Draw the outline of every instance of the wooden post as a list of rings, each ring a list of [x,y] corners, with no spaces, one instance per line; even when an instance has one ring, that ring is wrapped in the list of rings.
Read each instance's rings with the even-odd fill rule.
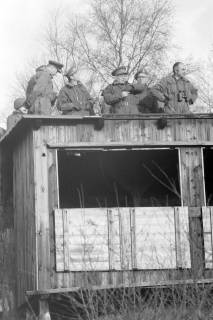
[[[38,320],[51,320],[51,318],[49,310],[49,304],[47,300],[47,297],[40,297],[39,302],[39,315]]]
[[[47,148],[45,142],[43,141],[41,133],[38,131],[34,132],[34,162],[35,204],[36,230],[37,239],[36,237],[37,257],[37,289],[47,289],[51,288],[50,277],[50,269],[51,271],[50,262],[50,229],[48,189],[48,163]]]
[[[193,276],[196,278],[201,278],[204,270],[204,257],[203,236],[202,223],[201,208],[205,203],[204,181],[203,176],[202,148],[198,147],[188,148],[190,147],[182,147],[180,150],[180,166],[181,176],[182,204],[189,207],[189,227],[190,241],[191,261]]]

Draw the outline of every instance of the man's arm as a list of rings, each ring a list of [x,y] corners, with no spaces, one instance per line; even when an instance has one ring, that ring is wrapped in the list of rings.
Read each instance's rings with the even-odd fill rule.
[[[160,102],[166,102],[168,98],[166,92],[166,81],[167,80],[163,79],[162,80],[151,88],[151,92],[153,96],[157,98]]]
[[[69,100],[66,94],[63,89],[59,92],[59,94],[57,99],[56,108],[60,111],[70,111],[74,109],[78,109],[77,108],[72,102],[70,98]]]
[[[133,94],[137,94],[141,93],[145,90],[146,90],[147,87],[145,85],[138,83],[133,83],[132,86],[131,93]]]

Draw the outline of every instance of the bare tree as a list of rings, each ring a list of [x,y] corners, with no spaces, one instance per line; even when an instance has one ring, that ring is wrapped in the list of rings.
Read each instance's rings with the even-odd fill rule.
[[[213,106],[213,60],[210,56],[209,58],[205,63],[201,63],[201,67],[200,68],[195,74],[195,79],[199,91],[199,95],[200,103],[203,107],[203,110],[206,110],[206,112],[212,112]]]
[[[19,96],[23,96],[26,89],[27,83],[39,65],[47,63],[48,59],[54,59],[63,63],[65,70],[71,66],[74,66],[76,72],[93,95],[97,95],[101,88],[105,86],[110,80],[111,70],[125,63],[131,76],[140,68],[143,67],[149,71],[151,79],[155,79],[157,74],[164,66],[163,64],[166,53],[169,49],[169,45],[171,25],[171,14],[172,10],[169,0],[89,0],[89,8],[84,15],[74,16],[69,14],[69,8],[61,7],[56,10],[50,12],[47,26],[42,38],[42,51],[24,66],[24,72],[16,75],[11,94],[11,110],[12,108],[13,100]],[[63,80],[61,76],[56,82],[56,90],[60,88],[63,84]]]
[[[56,12],[55,16],[52,16],[52,20],[47,30],[46,37],[49,52],[56,58],[63,62],[66,68],[72,64],[85,75],[89,82],[97,83],[107,83],[111,70],[123,64],[127,65],[129,73],[134,74],[141,67],[147,67],[154,70],[161,65],[165,53],[168,49],[171,24],[171,7],[168,0],[111,0],[107,1],[103,0],[91,0],[90,5],[90,13],[86,16],[67,18],[66,22],[60,23],[60,11]]]

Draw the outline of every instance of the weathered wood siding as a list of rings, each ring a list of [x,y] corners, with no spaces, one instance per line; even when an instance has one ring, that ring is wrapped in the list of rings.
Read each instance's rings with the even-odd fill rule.
[[[14,147],[13,154],[13,199],[15,223],[15,239],[16,261],[16,275],[17,297],[18,306],[25,301],[25,292],[28,290],[36,290],[36,255],[35,218],[34,203],[35,199],[34,186],[34,172],[33,143],[33,136],[32,132],[27,132],[26,136],[22,137]]]
[[[55,144],[64,145],[72,143],[89,142],[103,145],[117,142],[121,144],[150,144],[169,144],[174,145],[181,142],[187,146],[187,144],[194,143],[199,144],[203,142],[209,142],[213,141],[213,119],[195,119],[168,119],[168,126],[162,130],[158,130],[156,124],[156,120],[147,120],[143,119],[131,120],[105,120],[103,129],[98,131],[94,129],[93,123],[87,123],[76,120],[75,124],[71,121],[69,125],[50,125],[41,127],[40,132],[48,144]]]
[[[202,158],[202,149],[198,147],[189,148],[185,147],[180,148],[180,168],[181,172],[182,196],[183,205],[195,207],[197,206],[201,206],[205,204],[204,193],[204,181],[203,177]]]
[[[7,319],[12,318],[12,314],[14,310],[16,302],[16,297],[15,293],[16,283],[15,273],[16,271],[14,255],[15,255],[14,229],[10,228],[10,229],[5,228],[0,230],[0,313],[2,313],[3,317],[7,315]]]
[[[203,235],[203,231],[201,211],[201,207],[205,205],[205,198],[204,185],[202,153],[203,152],[202,148],[198,147],[181,147],[180,150],[180,164],[181,186],[181,191],[182,201],[183,205],[189,207],[189,217],[190,239],[191,254],[192,264],[192,269],[195,277],[202,277],[204,270],[204,258]],[[194,134],[196,138],[196,133],[194,133]]]
[[[81,120],[68,120],[62,123],[44,125],[34,132],[35,184],[36,203],[35,203],[38,249],[38,289],[47,288],[68,287],[84,285],[89,281],[95,285],[114,284],[147,281],[151,280],[156,281],[163,279],[170,279],[175,276],[176,272],[152,271],[131,271],[124,269],[120,271],[113,271],[119,269],[120,264],[124,266],[137,265],[136,255],[131,250],[131,259],[129,259],[130,254],[128,250],[130,241],[133,246],[136,244],[129,233],[124,232],[121,244],[127,242],[126,251],[122,259],[118,260],[119,252],[118,236],[116,233],[119,223],[115,212],[112,211],[108,213],[113,225],[111,232],[116,236],[109,242],[109,262],[112,271],[90,272],[84,277],[81,272],[56,272],[54,233],[54,209],[58,207],[58,197],[56,164],[57,160],[55,148],[59,147],[78,148],[121,146],[165,146],[177,146],[185,148],[180,155],[184,164],[181,168],[182,176],[182,196],[185,192],[184,200],[185,206],[194,206],[203,205],[204,196],[202,183],[198,184],[196,179],[202,179],[201,148],[197,146],[193,148],[194,168],[187,168],[187,145],[191,144],[200,145],[213,141],[213,119],[191,119],[168,119],[168,126],[162,130],[158,130],[156,126],[156,120],[142,119],[129,120],[109,119],[105,120],[103,129],[99,131],[95,130],[93,122],[87,123]],[[198,223],[201,231],[202,224],[201,216],[191,217],[191,209],[189,209],[190,223],[189,227],[192,233],[196,230]],[[194,242],[191,246],[192,265],[196,263],[202,257],[196,253]],[[177,252],[178,261],[182,261],[181,254]],[[128,224],[128,218],[125,217],[124,225]],[[189,174],[195,182],[190,183]],[[188,192],[186,185],[193,189]],[[67,258],[62,263],[68,264]],[[176,236],[181,237],[177,232]]]

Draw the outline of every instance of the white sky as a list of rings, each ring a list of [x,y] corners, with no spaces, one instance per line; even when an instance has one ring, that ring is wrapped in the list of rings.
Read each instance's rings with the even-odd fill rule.
[[[25,63],[40,53],[41,47],[41,36],[42,32],[45,28],[49,13],[51,9],[57,8],[61,5],[69,5],[71,12],[77,13],[86,10],[86,0],[0,0],[0,37],[1,41],[0,60],[1,67],[0,74],[0,115],[3,110],[7,114],[11,112],[12,108],[9,98],[16,74],[22,71]],[[196,59],[206,59],[210,52],[211,47],[213,44],[213,20],[212,16],[213,8],[213,0],[170,0],[175,6],[174,22],[173,43],[182,49],[179,51],[177,59],[183,61],[190,55]]]

